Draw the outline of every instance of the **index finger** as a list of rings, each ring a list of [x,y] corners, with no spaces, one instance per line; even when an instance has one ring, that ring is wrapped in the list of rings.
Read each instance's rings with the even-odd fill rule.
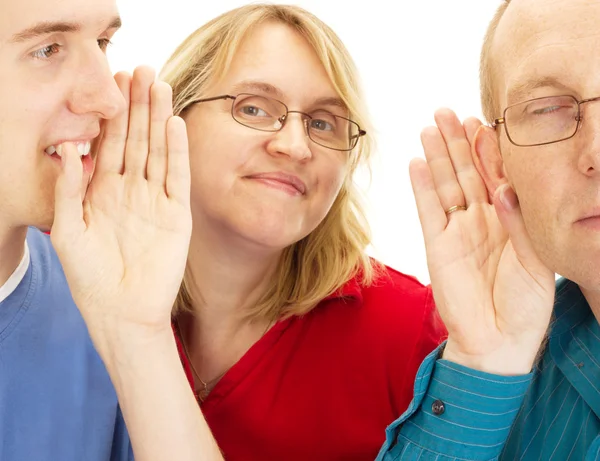
[[[94,169],[94,175],[100,175],[104,173],[113,173],[122,174],[124,167],[124,153],[127,137],[129,122],[129,113],[131,82],[132,80],[131,75],[125,72],[118,72],[114,78],[119,88],[124,97],[127,108],[116,117],[106,121],[103,126],[101,138],[97,141],[98,149],[95,171]]]

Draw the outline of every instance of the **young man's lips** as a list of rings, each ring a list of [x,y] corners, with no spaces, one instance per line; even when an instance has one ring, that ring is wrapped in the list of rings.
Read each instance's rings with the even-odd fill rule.
[[[60,149],[63,143],[68,142],[76,145],[82,163],[84,175],[91,175],[94,169],[94,160],[91,154],[91,146],[93,142],[93,139],[82,139],[84,140],[74,141],[70,140],[48,146],[44,151],[45,155],[47,155],[54,161],[59,163],[63,160],[60,154]]]
[[[76,146],[77,149],[80,156],[85,156],[89,154],[91,150],[91,141],[81,141],[73,142]],[[49,155],[58,155],[60,158],[63,145],[63,143],[51,145],[45,149],[45,153]]]
[[[90,131],[82,132],[71,137],[59,138],[48,144],[44,150],[47,154],[51,155],[61,148],[62,145],[66,143],[75,144],[77,147],[80,155],[88,155],[94,142],[98,137],[100,133],[99,127]],[[58,152],[59,156],[60,152]]]

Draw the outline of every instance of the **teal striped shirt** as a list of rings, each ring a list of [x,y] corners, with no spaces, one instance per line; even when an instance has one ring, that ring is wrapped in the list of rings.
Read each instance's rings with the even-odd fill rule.
[[[479,372],[438,358],[443,346],[428,356],[422,364],[416,377],[414,398],[406,412],[386,430],[386,441],[379,454],[378,461],[522,460],[564,461],[569,460],[600,460],[600,327],[578,286],[570,281],[562,279],[557,282],[555,309],[547,346],[541,359],[531,374],[517,377],[505,377]]]

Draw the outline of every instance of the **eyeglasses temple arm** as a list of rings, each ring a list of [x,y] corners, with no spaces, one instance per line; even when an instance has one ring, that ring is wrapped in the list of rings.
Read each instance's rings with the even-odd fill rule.
[[[497,128],[497,126],[501,124],[505,124],[505,119],[503,118],[499,118],[494,120],[491,126],[493,127],[491,128]]]
[[[364,130],[360,130],[358,134],[350,137],[351,140],[360,138],[362,136],[366,135],[366,131]]]

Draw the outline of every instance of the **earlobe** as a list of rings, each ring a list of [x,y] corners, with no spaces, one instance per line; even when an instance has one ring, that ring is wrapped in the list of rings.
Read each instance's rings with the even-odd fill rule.
[[[482,125],[478,129],[473,140],[471,148],[473,161],[477,170],[484,182],[488,191],[489,197],[493,196],[498,187],[508,182],[505,173],[504,164],[500,150],[498,138],[494,129],[490,127]]]

